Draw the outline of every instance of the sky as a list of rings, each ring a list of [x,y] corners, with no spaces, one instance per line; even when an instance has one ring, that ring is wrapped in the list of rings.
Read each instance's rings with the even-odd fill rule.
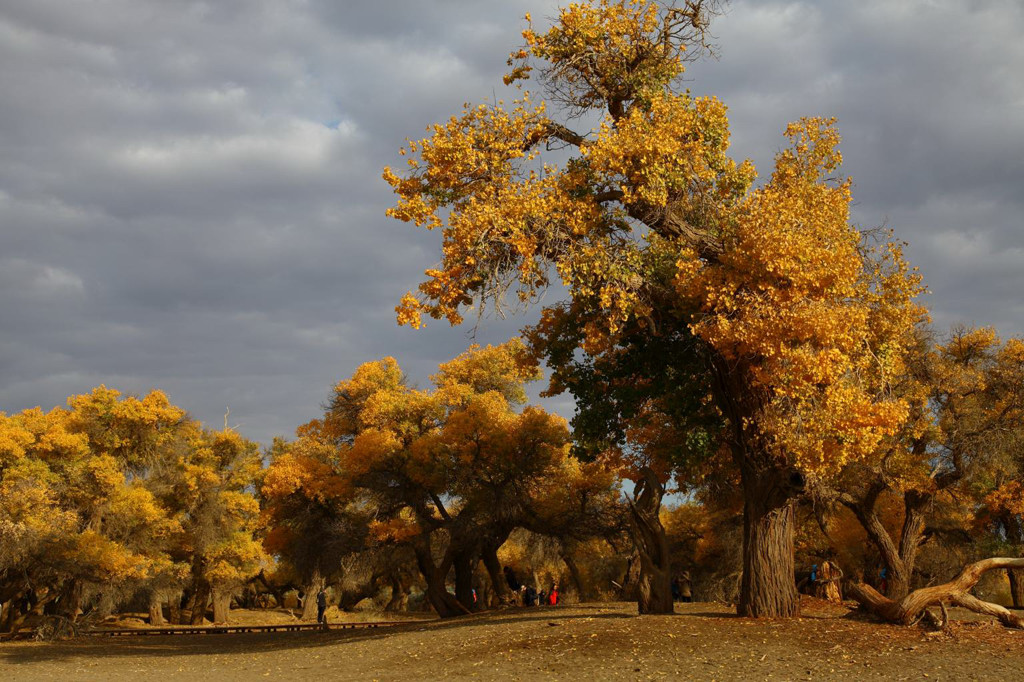
[[[560,3],[546,0],[400,0],[373,2],[314,0],[82,0],[0,0],[0,412],[54,406],[101,383],[133,395],[157,388],[209,426],[228,424],[264,444],[319,414],[332,386],[364,361],[395,356],[413,383],[425,386],[437,365],[476,343],[501,343],[536,318],[536,310],[504,320],[491,317],[455,330],[436,320],[420,331],[396,327],[393,307],[439,259],[440,236],[384,217],[393,199],[380,170],[401,164],[398,147],[469,103],[502,98],[507,54],[520,45],[525,12],[542,28]],[[690,66],[687,86],[696,94],[715,94],[729,106],[735,158],[750,158],[767,174],[787,122],[808,115],[837,116],[843,137],[844,173],[854,178],[854,220],[862,227],[887,225],[905,242],[931,293],[925,299],[939,332],[956,323],[994,325],[1004,337],[1024,334],[1024,3],[1019,0],[734,0],[713,26],[720,57]],[[572,417],[571,399],[547,399],[546,406]]]

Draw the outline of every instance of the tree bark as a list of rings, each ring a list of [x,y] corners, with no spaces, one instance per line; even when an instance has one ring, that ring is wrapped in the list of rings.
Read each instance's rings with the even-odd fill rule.
[[[190,620],[190,625],[202,625],[204,622],[211,591],[210,583],[205,578],[200,578],[195,586],[195,590],[193,598]]]
[[[22,619],[20,606],[24,597],[24,590],[12,593],[3,610],[2,626],[0,626],[0,631],[7,633],[15,633]]]
[[[1024,609],[1024,569],[1008,569],[1007,573],[1010,585],[1010,592],[1013,608],[1020,609]]]
[[[818,598],[836,603],[842,603],[842,598],[840,587],[840,582],[842,575],[841,569],[832,561],[824,561],[819,569],[817,579],[814,585],[814,596]]]
[[[76,579],[72,579],[65,584],[61,592],[59,604],[60,606],[59,613],[72,622],[76,622],[81,606],[83,587],[82,581]]]
[[[228,624],[231,596],[230,590],[213,589],[212,593],[213,613],[213,622],[216,624]]]
[[[455,597],[467,611],[478,611],[478,606],[473,597],[473,567],[476,557],[476,552],[469,550],[464,550],[453,554],[453,565],[455,576]]]
[[[389,601],[385,607],[385,612],[405,612],[408,608],[409,589],[403,576],[399,573],[396,573],[391,576],[391,595]]]
[[[501,605],[506,605],[514,603],[514,597],[505,577],[503,569],[497,555],[497,550],[500,545],[496,546],[492,543],[485,543],[482,548],[481,559],[490,579],[496,602]]]
[[[306,621],[312,621],[316,619],[317,613],[317,596],[319,592],[324,586],[325,582],[318,569],[315,569],[311,577],[310,582],[305,585],[304,590],[304,598],[302,608],[301,620]]]
[[[631,601],[639,599],[639,588],[640,576],[642,568],[638,549],[634,548],[633,552],[627,559],[626,569],[622,579],[622,583],[620,587],[620,599],[623,601]]]
[[[799,614],[799,596],[795,586],[794,533],[794,511],[792,500],[796,493],[803,489],[804,479],[797,471],[776,469],[758,470],[741,462],[744,501],[743,570],[738,611],[740,616],[779,618],[794,617]]]
[[[996,617],[1007,627],[1024,629],[1024,618],[1012,613],[1003,607],[980,600],[968,594],[984,573],[994,569],[1024,569],[1024,559],[990,558],[967,565],[954,580],[944,584],[915,590],[899,601],[889,599],[868,585],[856,582],[847,583],[847,593],[867,609],[886,621],[903,625],[913,624],[921,618],[927,608],[948,601],[979,613]]]
[[[172,597],[169,601],[169,619],[171,624],[182,624],[182,618],[181,597]]]
[[[666,534],[659,517],[661,502],[664,492],[664,487],[651,468],[644,467],[641,472],[642,479],[637,483],[634,493],[635,499],[629,500],[630,518],[634,539],[640,561],[640,572],[638,588],[638,610],[640,614],[670,614],[674,612],[674,607],[671,588],[671,565]]]
[[[150,593],[149,603],[148,607],[149,613],[149,624],[152,626],[161,626],[165,624],[165,621],[163,616],[161,595],[155,591]]]

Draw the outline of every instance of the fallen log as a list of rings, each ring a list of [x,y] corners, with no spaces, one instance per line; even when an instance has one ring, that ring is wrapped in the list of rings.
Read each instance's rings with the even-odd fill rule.
[[[863,607],[887,622],[904,625],[912,625],[921,619],[929,607],[952,603],[981,614],[996,617],[1005,627],[1024,629],[1024,618],[1001,606],[980,600],[969,593],[985,572],[996,569],[1024,569],[1024,558],[989,558],[968,565],[951,582],[915,590],[899,601],[889,599],[870,586],[862,582],[850,581],[846,583],[846,594],[854,599]]]

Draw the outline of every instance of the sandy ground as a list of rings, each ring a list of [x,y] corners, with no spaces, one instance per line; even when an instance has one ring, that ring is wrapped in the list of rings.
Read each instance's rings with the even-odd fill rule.
[[[53,644],[22,642],[0,644],[0,680],[82,680],[215,679],[219,681],[262,679],[315,680],[551,679],[838,680],[1024,680],[1024,631],[1011,631],[987,622],[954,623],[945,633],[927,633],[924,629],[887,626],[866,621],[842,608],[811,602],[806,603],[803,618],[789,621],[759,621],[734,617],[724,604],[681,604],[675,616],[635,616],[635,604],[600,604],[508,610],[447,621],[411,623],[385,630],[223,635],[188,637],[86,638],[78,641]]]

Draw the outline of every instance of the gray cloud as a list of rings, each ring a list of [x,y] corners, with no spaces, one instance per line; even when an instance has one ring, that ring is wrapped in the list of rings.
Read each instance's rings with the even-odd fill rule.
[[[366,360],[394,354],[417,383],[473,340],[500,343],[531,318],[483,321],[475,337],[436,321],[420,333],[395,327],[392,307],[438,256],[438,236],[384,218],[391,194],[379,175],[404,139],[453,114],[463,102],[502,97],[500,78],[508,52],[521,42],[522,15],[553,16],[557,2],[441,0],[393,3],[107,0],[81,5],[35,0],[0,7],[0,401],[4,411],[54,405],[101,382],[131,393],[158,387],[207,423],[220,424],[226,405],[243,432],[264,442],[315,416],[331,385]],[[964,321],[995,325],[1006,334],[1024,334],[1019,291],[1024,290],[1024,191],[1024,43],[1024,8],[1014,0],[962,2],[736,2],[716,26],[722,59],[693,65],[691,88],[698,93],[714,93],[730,105],[736,156],[751,156],[766,173],[786,122],[803,115],[837,115],[844,135],[845,171],[855,177],[856,219],[866,226],[886,222],[911,244],[909,255],[924,271],[937,324]],[[572,403],[562,398],[548,404],[569,416]]]

